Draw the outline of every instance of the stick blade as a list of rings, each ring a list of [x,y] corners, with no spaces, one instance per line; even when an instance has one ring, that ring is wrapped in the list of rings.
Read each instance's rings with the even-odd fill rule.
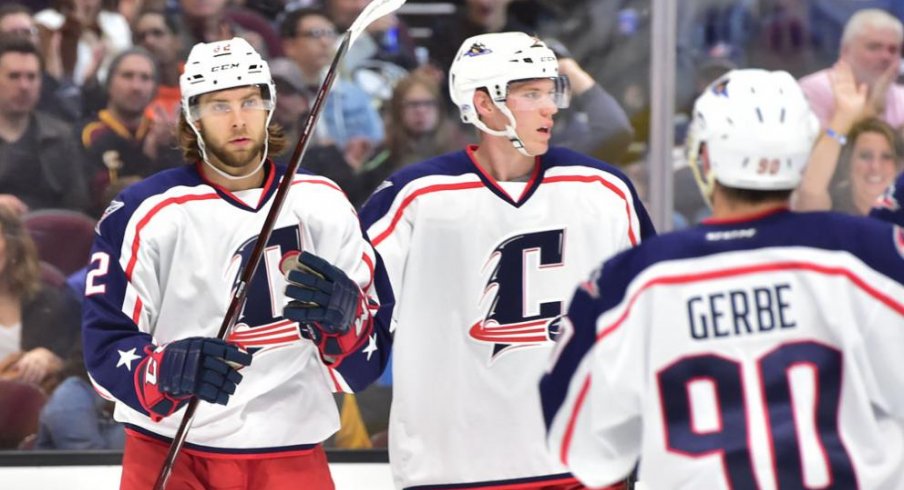
[[[350,34],[350,43],[354,43],[358,36],[371,24],[378,19],[399,9],[407,0],[372,0],[358,16],[348,30]]]

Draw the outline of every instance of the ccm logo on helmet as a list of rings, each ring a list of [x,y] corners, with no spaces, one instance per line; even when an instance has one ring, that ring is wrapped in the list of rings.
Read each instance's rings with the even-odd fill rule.
[[[211,70],[212,72],[223,71],[239,67],[239,63],[233,63],[229,64],[226,64],[212,67]]]

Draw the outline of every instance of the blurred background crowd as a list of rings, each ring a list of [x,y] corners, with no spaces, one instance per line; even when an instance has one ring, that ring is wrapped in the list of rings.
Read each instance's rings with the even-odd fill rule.
[[[798,78],[824,128],[793,204],[800,210],[832,209],[864,215],[889,186],[904,163],[904,89],[901,66],[903,0],[678,0],[673,163],[652,167],[647,157],[650,120],[651,0],[410,0],[398,13],[375,22],[348,53],[301,166],[335,180],[359,207],[386,176],[406,165],[477,142],[475,132],[460,123],[447,94],[446,71],[463,39],[484,32],[523,31],[545,39],[558,55],[561,73],[569,75],[573,93],[571,108],[557,114],[552,142],[623,167],[643,195],[651,168],[671,168],[674,173],[674,228],[686,227],[708,214],[683,155],[682,146],[694,98],[712,81],[733,68],[785,69]],[[94,392],[83,366],[79,340],[80,308],[94,225],[118,190],[162,169],[185,164],[175,138],[180,103],[179,74],[193,44],[242,36],[268,57],[278,94],[274,117],[294,144],[340,37],[369,0],[19,0],[0,3],[0,449],[117,449],[123,444],[122,428],[112,421],[110,404]],[[339,396],[344,427],[331,444],[348,448],[384,447],[391,390],[390,372],[378,384],[357,396]]]

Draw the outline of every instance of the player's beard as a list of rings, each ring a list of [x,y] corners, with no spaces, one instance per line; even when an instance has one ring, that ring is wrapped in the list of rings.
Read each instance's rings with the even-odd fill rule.
[[[248,152],[235,152],[227,150],[222,147],[215,147],[211,144],[207,149],[215,158],[225,166],[231,169],[241,169],[253,165],[257,165],[260,161],[262,157],[263,145],[263,140],[255,142]]]

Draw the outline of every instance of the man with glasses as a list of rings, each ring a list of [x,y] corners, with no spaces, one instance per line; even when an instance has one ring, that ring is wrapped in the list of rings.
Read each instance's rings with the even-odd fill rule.
[[[364,161],[375,145],[384,139],[384,128],[377,112],[372,105],[370,97],[360,88],[349,80],[337,79],[326,101],[321,122],[316,128],[326,133],[319,135],[323,139],[330,140],[345,151],[355,153],[355,161]],[[335,26],[321,9],[298,9],[287,14],[281,25],[281,36],[283,40],[283,48],[288,58],[295,62],[301,70],[305,83],[315,93],[336,51],[338,35]]]
[[[398,488],[503,488],[569,490],[585,488],[547,451],[537,384],[551,354],[571,292],[599,261],[653,236],[654,229],[630,181],[616,168],[575,152],[549,144],[556,113],[568,105],[570,90],[566,79],[559,74],[556,56],[543,42],[522,32],[477,35],[464,41],[450,69],[450,94],[464,121],[480,130],[480,144],[403,168],[382,184],[361,209],[362,223],[385,265],[394,291],[393,398],[389,430],[390,462]]]

